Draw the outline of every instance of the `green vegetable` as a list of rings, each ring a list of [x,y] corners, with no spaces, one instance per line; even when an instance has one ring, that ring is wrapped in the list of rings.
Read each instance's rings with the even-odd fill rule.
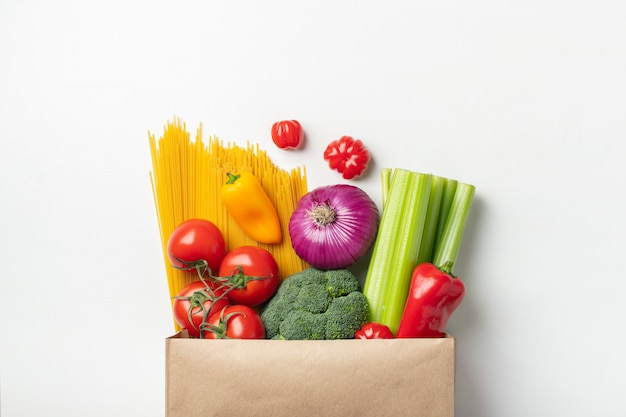
[[[451,272],[457,258],[472,204],[475,188],[472,184],[458,183],[451,203],[441,235],[436,243],[435,254],[434,252],[432,263],[441,268],[447,266]]]
[[[392,169],[388,168],[382,168],[381,171],[382,193],[382,206],[384,210],[388,199],[389,189],[391,183],[391,179]]]
[[[433,176],[431,189],[428,206],[420,248],[417,260],[417,263],[428,262],[432,259],[432,255],[435,249],[437,229],[440,212],[442,197],[444,190],[446,179],[438,176]]]
[[[427,214],[433,175],[419,173],[403,169],[396,169],[393,173],[377,236],[366,276],[363,292],[369,302],[370,310],[369,321],[385,324],[395,333],[400,323],[410,282],[411,272],[416,264]]]
[[[360,284],[356,277],[347,269],[331,270],[322,270],[314,268],[309,268],[301,272],[291,275],[284,280],[274,296],[263,310],[261,316],[265,325],[267,338],[274,339],[302,340],[343,339],[354,338],[354,334],[368,320],[368,303],[360,288]]]
[[[474,191],[474,187],[451,179],[399,169],[392,170],[382,169],[381,174],[383,193],[383,212],[366,277],[363,292],[367,299],[370,307],[369,320],[375,322],[387,325],[394,334],[397,332],[404,309],[410,285],[411,272],[420,263],[431,262],[438,267],[454,264],[458,254],[465,224],[468,217]]]
[[[445,225],[456,190],[458,185],[458,181],[453,179],[445,178],[445,183],[443,187],[442,197],[440,205],[440,211],[437,225],[437,229],[435,237],[435,242],[440,241]]]

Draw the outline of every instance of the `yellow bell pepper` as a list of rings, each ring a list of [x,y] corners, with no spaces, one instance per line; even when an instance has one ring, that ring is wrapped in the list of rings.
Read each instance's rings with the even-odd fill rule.
[[[281,242],[282,238],[281,224],[275,207],[256,176],[249,172],[244,171],[238,174],[227,174],[228,179],[221,189],[221,197],[224,205],[229,213],[246,234],[261,243],[272,244]]]

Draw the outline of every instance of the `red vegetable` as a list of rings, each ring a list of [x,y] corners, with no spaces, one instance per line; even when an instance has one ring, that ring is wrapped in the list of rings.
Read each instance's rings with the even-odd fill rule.
[[[349,136],[344,136],[339,139],[330,143],[324,153],[324,158],[329,164],[330,168],[335,170],[342,174],[344,179],[352,179],[361,175],[367,168],[370,158],[369,151],[364,146],[361,140],[356,140]]]
[[[167,249],[169,260],[175,268],[189,270],[195,269],[199,272],[203,272],[207,266],[215,273],[219,268],[220,264],[226,253],[226,247],[224,238],[218,227],[210,221],[202,219],[190,219],[178,225],[169,237]]]
[[[465,286],[463,282],[449,273],[445,266],[441,269],[431,263],[422,263],[415,267],[412,275],[409,293],[396,337],[401,338],[443,337],[449,318],[461,303],[465,294]]]
[[[355,339],[393,339],[394,336],[389,327],[380,323],[370,322],[363,325],[359,330],[355,332]]]
[[[279,272],[277,262],[271,253],[262,248],[254,246],[241,246],[228,252],[223,260],[219,270],[220,279],[227,278],[226,285],[230,285],[227,295],[233,304],[241,304],[249,306],[257,306],[263,303],[273,296],[279,285]]]
[[[297,120],[285,120],[274,123],[271,130],[272,139],[278,148],[286,150],[297,149],[302,145],[304,138],[304,133],[300,124]]]
[[[362,190],[355,186],[344,184],[321,186],[305,194],[299,201],[296,208],[290,217],[289,230],[293,248],[297,255],[312,266],[321,269],[340,269],[345,268],[353,264],[367,252],[375,240],[379,223],[378,208],[371,198]]]
[[[210,317],[208,322],[202,326],[204,339],[265,339],[265,330],[264,325],[258,313],[250,307],[242,305],[232,305],[224,308]]]
[[[201,325],[213,314],[220,311],[231,303],[224,294],[225,290],[220,284],[207,280],[206,281],[198,280],[188,285],[174,298],[173,309],[173,314],[176,321],[182,329],[186,329],[191,337],[199,337]]]

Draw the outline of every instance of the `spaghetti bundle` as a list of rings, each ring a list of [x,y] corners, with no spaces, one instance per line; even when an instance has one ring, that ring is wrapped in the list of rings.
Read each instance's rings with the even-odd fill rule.
[[[273,164],[267,154],[256,145],[239,146],[231,143],[225,144],[216,137],[209,137],[205,144],[202,139],[202,126],[197,129],[195,141],[191,141],[191,136],[186,127],[178,118],[166,124],[162,138],[157,139],[153,134],[149,134],[153,170],[150,174],[170,295],[174,297],[187,285],[199,278],[194,272],[182,271],[170,266],[167,251],[167,243],[171,234],[180,223],[191,218],[200,218],[212,221],[223,233],[228,250],[244,245],[254,245],[266,249],[275,257],[282,278],[303,270],[308,266],[294,252],[289,234],[286,230],[291,214],[295,209],[298,201],[307,191],[306,173],[304,167],[286,171]],[[261,244],[246,235],[237,223],[229,215],[221,200],[220,191],[228,173],[235,173],[248,170],[258,178],[277,210],[283,229],[283,238],[280,244]]]

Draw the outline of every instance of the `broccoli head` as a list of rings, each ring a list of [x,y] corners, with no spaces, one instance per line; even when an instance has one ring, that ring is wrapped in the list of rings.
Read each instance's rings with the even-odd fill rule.
[[[348,269],[332,270],[322,270],[311,267],[301,272],[291,275],[284,280],[274,296],[263,310],[261,316],[266,328],[267,337],[273,339],[302,340],[340,339],[353,338],[355,333],[368,320],[368,303],[361,291],[360,284],[356,277]]]

